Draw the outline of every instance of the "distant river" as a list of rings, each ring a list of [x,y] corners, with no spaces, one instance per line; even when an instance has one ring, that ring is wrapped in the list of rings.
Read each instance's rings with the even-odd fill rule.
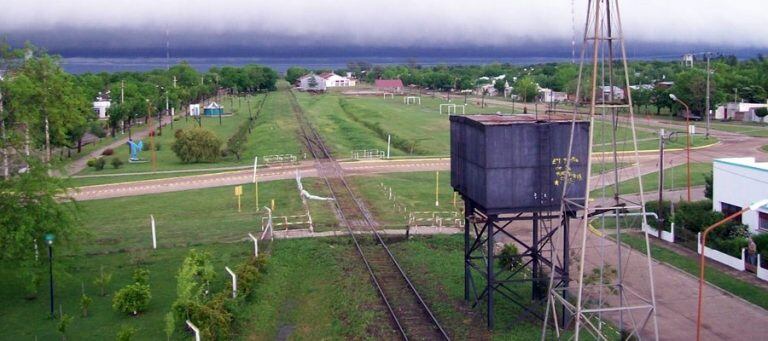
[[[272,57],[258,58],[238,58],[215,57],[211,58],[170,58],[171,65],[185,60],[198,71],[206,71],[212,67],[233,66],[240,66],[248,64],[261,64],[272,68],[283,74],[291,66],[298,66],[310,69],[337,69],[346,68],[348,61],[362,61],[377,65],[400,65],[414,62],[422,66],[447,65],[478,65],[496,63],[509,63],[519,65],[526,65],[551,62],[559,62],[570,61],[570,58],[548,57],[483,58],[433,57],[414,58],[398,57],[349,57],[315,58],[308,57],[292,58],[276,58]],[[166,67],[166,58],[98,58],[72,57],[70,58],[62,58],[62,65],[66,71],[77,74],[89,72],[145,71]]]

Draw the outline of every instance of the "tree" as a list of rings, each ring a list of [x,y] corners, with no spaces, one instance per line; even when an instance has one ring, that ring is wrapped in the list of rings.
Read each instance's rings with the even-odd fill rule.
[[[310,89],[314,89],[318,86],[318,82],[315,76],[314,75],[310,77],[308,81],[308,85]]]
[[[299,77],[309,73],[310,72],[306,69],[301,67],[291,67],[286,70],[286,74],[285,79],[287,81],[291,84],[295,84]]]
[[[212,132],[203,128],[195,128],[182,131],[176,139],[171,148],[181,161],[185,163],[214,162],[219,158],[222,141]]]
[[[539,88],[531,76],[526,76],[519,80],[515,83],[514,90],[515,94],[521,98],[522,98],[523,102],[527,102],[529,100],[533,100],[537,94]]]
[[[700,115],[705,111],[706,88],[706,72],[700,69],[690,69],[679,73],[676,77],[675,83],[670,92],[674,94],[682,101],[688,104],[692,113],[693,114]],[[714,86],[713,81],[710,86]]]
[[[503,79],[499,79],[494,82],[494,87],[497,91],[497,93],[502,95],[503,96],[505,95],[506,85],[506,81]]]
[[[104,268],[102,265],[100,268],[100,273],[98,277],[93,281],[94,285],[98,286],[100,289],[101,296],[106,296],[108,288],[112,278],[112,274],[110,273],[106,273],[104,272]]]
[[[713,196],[713,174],[711,171],[709,174],[705,174],[704,176],[705,184],[705,192],[704,194],[706,198],[712,200]]]
[[[130,284],[118,291],[113,298],[113,309],[123,313],[135,315],[146,310],[151,299],[151,294],[149,284],[137,283]]]

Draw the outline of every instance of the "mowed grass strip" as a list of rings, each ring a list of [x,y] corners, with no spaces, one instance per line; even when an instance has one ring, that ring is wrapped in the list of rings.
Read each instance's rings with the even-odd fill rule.
[[[667,190],[686,188],[687,184],[687,164],[683,164],[664,169],[664,189]],[[691,186],[701,186],[705,185],[705,176],[712,172],[712,163],[691,163]],[[642,176],[642,180],[644,191],[657,191],[659,186],[659,172],[652,172]],[[623,181],[619,183],[619,190],[620,194],[630,194],[639,193],[639,183],[636,176],[635,178]],[[602,188],[591,191],[593,197],[602,192]],[[635,170],[630,167],[627,171],[632,172]]]
[[[83,251],[91,253],[151,248],[150,214],[154,216],[156,222],[158,247],[163,248],[207,242],[232,242],[247,238],[247,232],[260,232],[262,219],[267,214],[262,206],[271,206],[271,200],[275,199],[274,217],[300,215],[305,213],[294,179],[259,183],[259,212],[256,208],[254,184],[243,185],[243,195],[241,199],[241,212],[237,212],[237,201],[234,195],[234,186],[221,187],[129,197],[79,202],[83,229],[90,233],[92,241],[82,246]],[[337,224],[327,202],[310,202],[310,209],[319,230],[332,228]],[[310,192],[326,196],[326,189],[317,178],[302,179],[304,185]]]
[[[174,128],[167,124],[162,130],[162,135],[155,137],[155,143],[161,147],[156,153],[157,161],[156,170],[198,169],[249,165],[253,163],[254,156],[278,154],[288,154],[303,155],[303,148],[297,137],[297,123],[290,109],[288,94],[284,89],[266,94],[238,97],[223,97],[221,102],[229,116],[222,116],[220,125],[218,116],[201,116],[202,127],[213,132],[222,142],[222,148],[226,147],[226,142],[239,126],[249,119],[249,114],[255,116],[260,102],[266,96],[266,100],[252,132],[248,137],[245,150],[240,160],[236,160],[234,156],[222,157],[217,162],[185,164],[173,153],[171,146],[175,140],[174,131],[194,128],[198,126],[197,120],[190,118],[182,118],[174,122]],[[107,157],[107,165],[101,172],[89,167],[77,174],[103,174],[153,171],[151,162],[139,163],[128,163],[130,148],[126,145],[114,150],[115,154]],[[125,163],[121,168],[115,169],[108,163],[114,157],[120,158]],[[139,157],[151,161],[151,151],[141,151]],[[148,146],[151,139],[147,137],[141,141]]]

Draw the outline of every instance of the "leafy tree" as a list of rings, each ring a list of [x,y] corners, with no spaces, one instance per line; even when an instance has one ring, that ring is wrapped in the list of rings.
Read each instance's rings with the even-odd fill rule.
[[[73,317],[67,314],[60,314],[60,318],[58,323],[57,324],[57,331],[61,334],[62,338],[63,341],[66,341],[67,337],[66,336],[68,328],[68,327],[71,323],[73,319]]]
[[[501,79],[494,81],[494,87],[497,91],[497,93],[503,96],[505,94],[506,84],[505,80]]]
[[[286,70],[286,74],[285,79],[291,84],[295,84],[299,77],[309,73],[310,72],[306,69],[301,67],[291,67]]]
[[[116,335],[116,340],[119,341],[128,341],[132,340],[137,331],[136,328],[133,327],[129,325],[123,325],[118,331]]]
[[[705,111],[706,85],[706,72],[700,69],[689,69],[676,75],[675,85],[671,89],[671,93],[675,94],[678,98],[689,106],[692,113],[700,115]],[[714,86],[713,82],[710,86]]]
[[[538,90],[537,84],[535,82],[530,76],[526,76],[519,80],[515,83],[514,90],[515,94],[521,98],[525,102],[532,100],[536,97]]]
[[[112,275],[111,273],[106,273],[104,272],[104,268],[102,265],[100,268],[100,273],[98,277],[93,281],[94,285],[98,286],[100,289],[101,296],[106,296],[109,285],[111,283]]]
[[[765,118],[763,117],[768,116],[768,108],[764,107],[760,107],[762,108],[756,108],[754,112],[756,116],[760,118]]]
[[[119,290],[115,295],[113,299],[113,309],[123,313],[135,315],[146,310],[151,299],[151,294],[149,284],[137,283],[130,284]]]
[[[92,302],[92,298],[84,293],[81,295],[80,302],[80,306],[82,313],[83,318],[88,316],[88,309],[90,305]]]
[[[176,139],[171,148],[181,161],[185,163],[214,162],[219,158],[222,141],[212,132],[203,128],[193,128],[182,132]]]

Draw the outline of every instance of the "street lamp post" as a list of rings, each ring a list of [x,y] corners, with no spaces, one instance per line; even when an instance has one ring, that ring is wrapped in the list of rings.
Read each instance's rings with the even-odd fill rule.
[[[50,316],[52,319],[55,318],[54,307],[54,283],[52,267],[52,262],[53,256],[52,245],[55,238],[54,234],[47,233],[44,238],[48,246],[49,260],[49,277],[50,299]]]
[[[675,101],[681,104],[685,107],[686,113],[686,127],[687,131],[686,138],[686,149],[687,185],[687,201],[690,202],[691,200],[691,178],[690,159],[691,137],[690,118],[691,114],[689,106],[684,102],[678,98],[673,94],[669,94],[670,98]]]
[[[702,340],[700,335],[702,319],[703,294],[705,269],[705,248],[707,235],[714,229],[739,216],[751,210],[756,210],[764,206],[768,205],[768,199],[762,199],[739,211],[734,213],[710,226],[705,229],[701,236],[700,270],[697,312],[696,333],[696,341]]]

